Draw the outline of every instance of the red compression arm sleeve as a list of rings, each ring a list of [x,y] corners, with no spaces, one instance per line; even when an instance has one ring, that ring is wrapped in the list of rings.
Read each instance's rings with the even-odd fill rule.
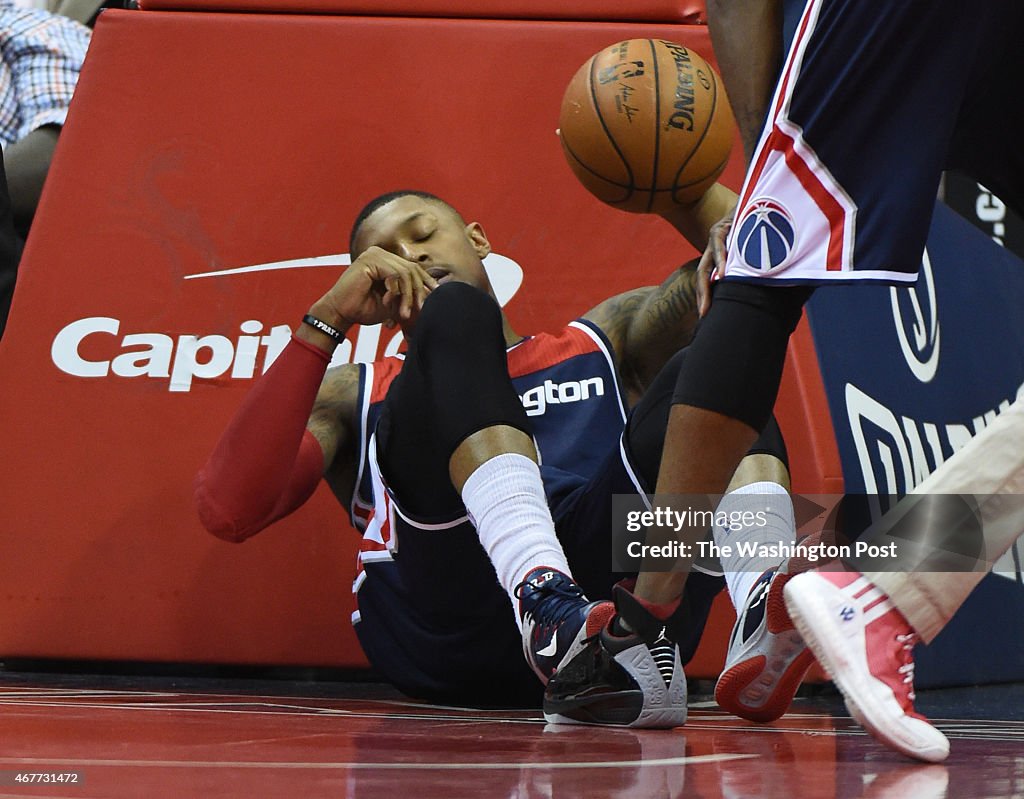
[[[306,424],[330,358],[324,351],[293,336],[279,357],[251,389],[209,458],[196,477],[194,495],[201,521],[210,533],[227,541],[240,542],[296,509],[314,492],[324,471],[323,451],[314,436],[306,430]]]

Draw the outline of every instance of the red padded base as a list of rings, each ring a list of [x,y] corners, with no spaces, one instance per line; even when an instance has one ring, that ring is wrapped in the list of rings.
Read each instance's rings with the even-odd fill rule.
[[[489,0],[483,3],[472,0],[142,0],[141,7],[148,10],[236,11],[313,14],[467,18],[642,22],[651,23],[706,24],[705,0],[638,0],[631,2],[616,0],[563,0],[559,3],[548,0]]]

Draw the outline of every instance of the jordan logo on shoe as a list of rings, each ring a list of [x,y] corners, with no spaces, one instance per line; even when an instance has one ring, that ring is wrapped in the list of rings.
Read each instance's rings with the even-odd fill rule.
[[[662,627],[654,643],[650,645],[649,652],[666,686],[671,684],[675,666],[675,645],[668,639],[666,627]]]
[[[856,610],[853,608],[845,605],[839,613],[840,617],[847,622],[851,621],[856,615]]]

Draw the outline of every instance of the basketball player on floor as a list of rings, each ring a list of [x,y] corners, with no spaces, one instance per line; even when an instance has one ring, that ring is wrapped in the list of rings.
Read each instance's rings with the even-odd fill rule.
[[[523,337],[513,330],[496,302],[481,260],[491,249],[484,230],[432,195],[402,191],[376,198],[357,216],[350,242],[353,263],[311,309],[278,359],[253,387],[196,480],[196,501],[205,527],[221,538],[239,542],[299,507],[324,477],[363,534],[356,589],[356,630],[369,661],[385,678],[410,695],[447,703],[474,704],[537,702],[544,682],[610,620],[612,603],[585,599],[611,595],[612,495],[648,491],[656,477],[672,388],[696,319],[695,259],[655,287],[640,288],[606,300],[556,334]],[[677,726],[686,718],[686,684],[681,664],[691,656],[721,578],[700,574],[691,579],[686,601],[663,623],[619,589],[621,613],[638,632],[616,636],[614,656],[623,664],[596,720],[636,726]],[[794,532],[784,446],[775,421],[768,419],[736,473],[735,484],[771,505],[766,525],[756,530],[761,539],[792,543]],[[409,345],[405,356],[325,371],[334,348],[353,324],[400,324]],[[666,217],[696,246],[705,246],[708,228],[736,199],[718,184],[693,206],[675,208]],[[781,649],[786,672],[803,674],[809,660],[793,629],[776,634],[757,624],[758,634],[747,645]],[[730,576],[729,587],[744,582],[743,597],[757,575]],[[763,714],[767,691],[751,711]]]
[[[706,313],[679,375],[658,483],[658,493],[720,492],[773,407],[788,339],[814,285],[861,281],[913,282],[920,263],[942,169],[948,166],[964,168],[1019,212],[1024,210],[1024,161],[1017,138],[1023,109],[1014,101],[1024,53],[1015,41],[1024,19],[1024,5],[1017,0],[993,0],[968,9],[947,0],[911,0],[895,3],[837,0],[708,0],[713,43],[743,137],[749,166],[731,229],[726,259],[712,244],[701,264],[702,274],[724,261],[724,279],[701,304]],[[846,696],[850,713],[883,742],[910,756],[936,762],[949,754],[947,738],[914,711],[912,648],[918,637],[931,641],[982,575],[912,573],[811,573],[795,576],[784,590],[785,602],[810,646]],[[1024,408],[1019,401],[917,489],[934,492],[1014,495],[1024,492]],[[985,521],[985,551],[993,562],[1021,533],[1020,502],[1007,501]],[[686,574],[641,574],[634,597],[666,617],[677,603]],[[778,609],[781,591],[773,584],[768,597]],[[717,364],[743,362],[751,369],[720,369]]]

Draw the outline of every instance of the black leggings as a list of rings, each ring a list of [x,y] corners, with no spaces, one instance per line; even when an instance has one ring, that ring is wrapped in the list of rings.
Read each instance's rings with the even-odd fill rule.
[[[430,294],[421,311],[401,371],[388,392],[377,429],[379,459],[384,476],[400,500],[403,509],[424,521],[449,518],[463,512],[462,502],[449,479],[449,461],[452,453],[465,438],[480,430],[495,425],[508,425],[533,436],[527,416],[509,376],[501,313],[495,299],[466,283],[445,283]]]

